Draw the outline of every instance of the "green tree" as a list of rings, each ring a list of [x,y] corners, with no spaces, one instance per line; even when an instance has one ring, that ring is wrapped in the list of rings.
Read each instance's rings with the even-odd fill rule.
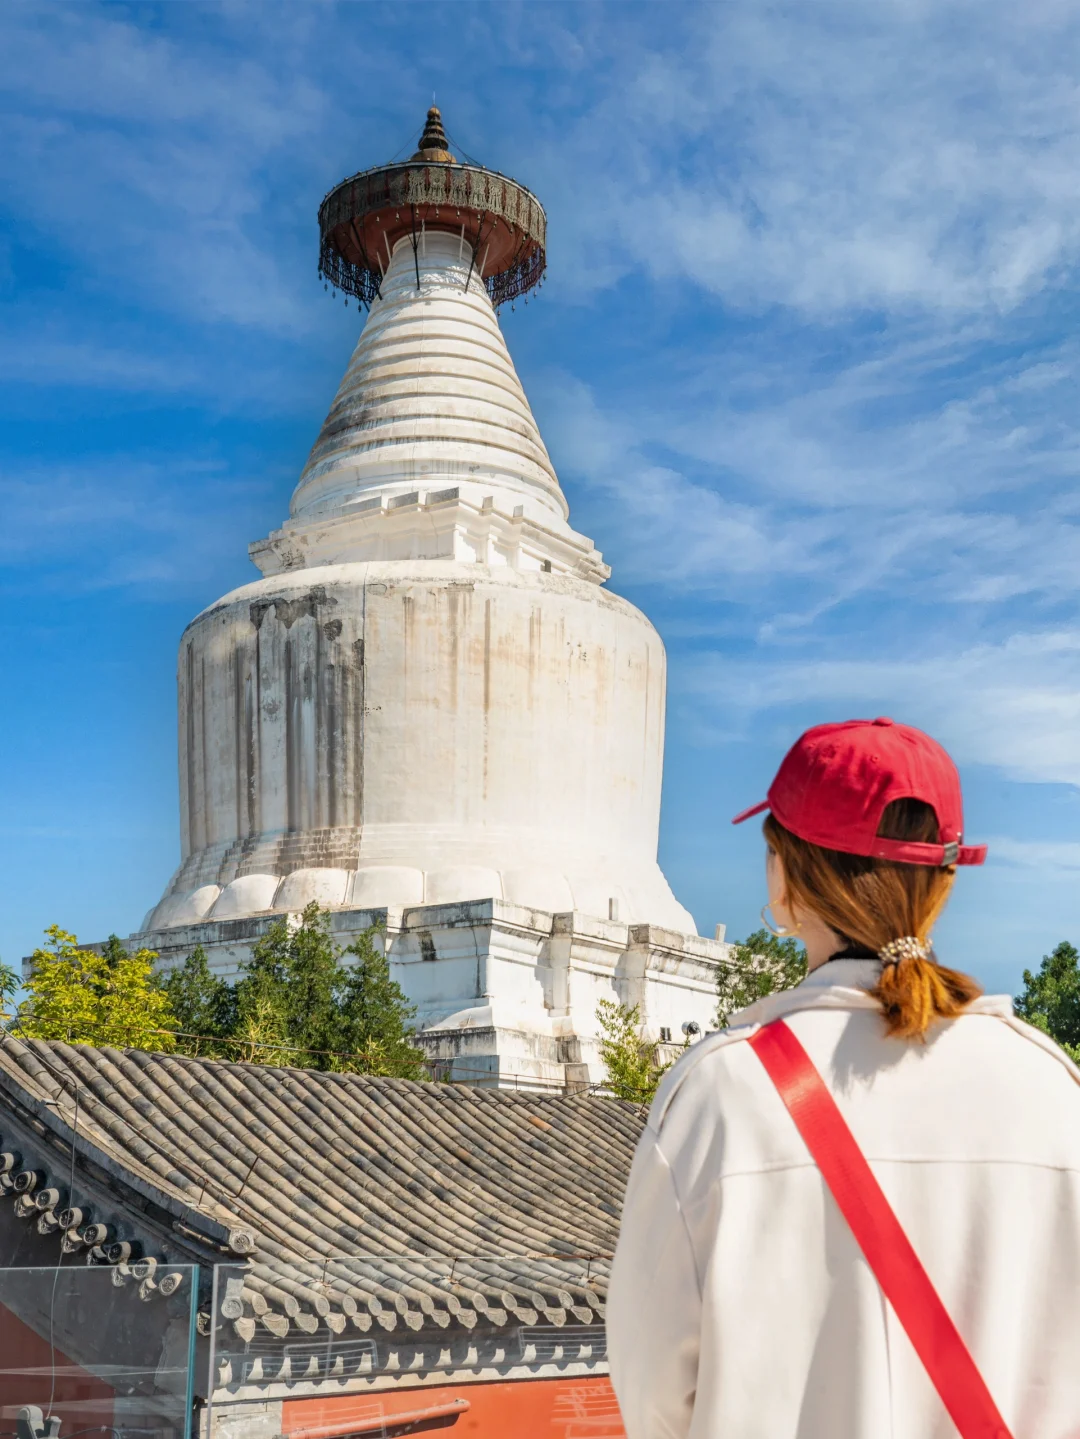
[[[599,1047],[601,1059],[604,1066],[606,1087],[614,1097],[644,1104],[650,1103],[663,1075],[672,1065],[661,1061],[658,1046],[644,1036],[639,1006],[628,1006],[608,1000],[600,1000],[596,1013],[601,1032]]]
[[[805,950],[794,938],[779,938],[765,929],[760,929],[734,945],[731,968],[719,970],[717,1027],[725,1029],[732,1014],[766,995],[793,987],[806,976]]]
[[[267,989],[249,993],[242,1013],[236,1013],[229,1034],[229,1042],[222,1045],[225,1057],[243,1062],[285,1066],[326,1068],[334,1066],[313,1064],[313,1057],[291,1044],[285,1016],[277,995]]]
[[[423,1055],[412,1043],[415,1033],[410,1022],[415,1012],[390,974],[388,960],[376,944],[377,928],[366,931],[345,951],[335,942],[330,932],[330,914],[314,903],[305,909],[297,926],[283,920],[273,925],[256,945],[235,987],[232,1036],[246,1045],[252,1056],[265,1062],[411,1078],[426,1078]],[[258,1046],[276,1044],[295,1047],[295,1052],[278,1052]],[[341,962],[344,954],[354,956],[352,965]]]
[[[235,988],[236,1032],[252,1037],[264,1030],[276,1031],[280,1043],[296,1047],[296,1055],[267,1056],[267,1061],[321,1069],[332,1067],[327,1056],[299,1051],[329,1051],[337,1048],[337,992],[345,978],[339,958],[341,952],[330,934],[330,915],[313,903],[306,908],[297,926],[284,919],[273,924],[255,946]]]
[[[20,987],[19,978],[15,970],[0,961],[0,1025],[6,1026],[9,1021],[14,1018],[15,1009],[12,1002]]]
[[[383,1076],[420,1079],[428,1077],[423,1054],[414,1045],[415,1029],[411,1023],[417,1011],[391,976],[388,955],[376,942],[377,928],[363,932],[345,952],[352,956],[339,997],[339,1049],[363,1056],[365,1072]]]
[[[221,1054],[228,1055],[215,1041],[232,1034],[236,1026],[234,986],[212,972],[202,945],[198,945],[182,964],[171,971],[161,979],[161,986],[168,997],[178,1032],[176,1046],[178,1051],[193,1057]]]
[[[1023,971],[1024,990],[1015,1000],[1015,1010],[1018,1015],[1053,1038],[1076,1062],[1080,1063],[1080,952],[1069,942],[1061,941],[1050,954],[1043,957],[1038,973]]]
[[[13,1028],[25,1037],[150,1050],[169,1050],[174,1044],[167,1031],[177,1026],[167,997],[154,976],[155,952],[143,949],[130,954],[116,936],[111,936],[102,954],[80,949],[76,936],[54,925],[45,930],[49,943],[31,954],[26,985],[27,998],[19,1005]]]
[[[425,1058],[415,1044],[414,1009],[390,974],[389,960],[377,942],[378,928],[365,931],[346,951],[332,938],[329,913],[312,903],[296,923],[284,919],[272,925],[253,950],[236,984],[214,975],[201,945],[168,974],[154,974],[156,954],[148,949],[132,954],[112,935],[99,954],[79,948],[77,938],[54,925],[46,932],[50,944],[31,955],[25,998],[10,1027],[28,1037],[149,1050],[168,1050],[190,1055],[426,1080]],[[20,987],[15,973],[0,963],[0,1010]]]

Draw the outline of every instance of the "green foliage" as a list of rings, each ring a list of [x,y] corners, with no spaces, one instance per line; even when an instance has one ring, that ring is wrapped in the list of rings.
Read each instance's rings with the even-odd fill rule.
[[[423,1055],[414,1045],[413,1008],[390,974],[389,960],[376,941],[378,929],[368,930],[344,951],[330,935],[330,914],[311,903],[296,926],[284,919],[274,924],[255,946],[235,985],[214,976],[200,947],[162,982],[177,1018],[178,1044],[188,1055],[210,1054],[252,1062],[420,1079],[427,1078]]]
[[[157,955],[146,948],[130,954],[116,936],[111,936],[102,955],[79,949],[76,936],[52,925],[46,932],[50,944],[33,952],[26,984],[27,997],[19,1006],[12,1028],[25,1037],[148,1050],[167,1050],[173,1047],[168,1030],[176,1026],[169,999],[155,979],[153,968]]]
[[[250,994],[243,1013],[236,1013],[233,1025],[225,1041],[219,1045],[220,1057],[251,1063],[297,1067],[328,1067],[313,1064],[311,1056],[291,1045],[285,1017],[275,995],[265,991],[255,991]]]
[[[345,952],[353,956],[340,997],[340,1049],[364,1056],[365,1073],[404,1078],[427,1078],[423,1055],[412,1043],[415,1032],[410,1023],[416,1008],[408,1003],[400,986],[391,978],[388,956],[375,942],[376,930],[368,929]]]
[[[779,938],[765,929],[759,929],[734,946],[733,960],[735,968],[721,970],[718,977],[718,1028],[725,1028],[732,1014],[766,995],[793,987],[806,976],[806,953],[794,938]]]
[[[20,981],[16,971],[0,961],[0,1024],[5,1023],[14,1017],[14,1009],[12,1002],[20,987]]]
[[[1026,969],[1023,974],[1024,992],[1015,999],[1016,1014],[1051,1036],[1076,1062],[1080,1063],[1080,952],[1070,943],[1062,940],[1049,955],[1044,956],[1037,975]]]
[[[214,1040],[231,1034],[235,1027],[235,998],[233,986],[210,970],[205,951],[200,944],[180,967],[174,969],[161,980],[161,986],[168,997],[178,1033],[176,1040],[177,1051],[194,1057],[219,1053]]]
[[[294,1046],[299,1050],[339,1050],[338,1007],[346,971],[340,964],[341,951],[329,933],[329,914],[314,904],[307,907],[298,926],[292,926],[284,919],[273,924],[255,946],[235,989],[236,1032],[244,1037]],[[266,1061],[320,1069],[336,1068],[328,1056],[305,1053],[266,1055]]]
[[[657,1045],[644,1038],[639,1007],[622,1005],[608,1000],[600,1000],[596,1012],[601,1034],[599,1049],[605,1072],[606,1087],[614,1097],[644,1104],[651,1102],[661,1078],[671,1064],[661,1062]]]

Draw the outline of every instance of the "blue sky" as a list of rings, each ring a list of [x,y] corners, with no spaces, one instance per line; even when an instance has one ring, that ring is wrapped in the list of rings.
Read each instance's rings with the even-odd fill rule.
[[[501,318],[572,510],[613,566],[612,586],[651,615],[670,651],[669,727],[661,861],[705,934],[720,920],[737,936],[758,925],[761,842],[729,816],[761,796],[788,742],[810,722],[883,713],[926,727],[952,749],[965,779],[968,837],[991,842],[991,863],[963,873],[939,937],[942,956],[1004,989],[1061,937],[1080,940],[1080,341],[1080,15],[1071,3],[649,4],[21,4],[0,2],[0,622],[5,700],[0,710],[0,956],[11,963],[54,921],[89,939],[136,928],[178,862],[174,693],[175,646],[189,617],[254,573],[245,546],[277,525],[357,335],[358,313],[331,301],[316,278],[318,200],[341,176],[391,157],[416,135],[433,92],[460,147],[534,188],[549,210],[549,274],[539,300]]]

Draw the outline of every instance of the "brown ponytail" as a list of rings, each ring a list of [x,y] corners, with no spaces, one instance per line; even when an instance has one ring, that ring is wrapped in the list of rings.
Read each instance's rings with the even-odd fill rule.
[[[813,845],[789,832],[770,813],[762,826],[767,840],[782,862],[789,899],[796,907],[810,910],[847,942],[876,953],[892,940],[910,935],[928,944],[932,929],[947,901],[955,875],[954,868],[899,863],[853,855]],[[884,965],[879,982],[871,992],[880,1004],[889,1036],[921,1039],[934,1019],[954,1018],[983,991],[973,978],[924,958],[904,958]],[[934,809],[920,801],[901,799],[887,805],[878,833],[883,837],[931,843],[940,842]]]

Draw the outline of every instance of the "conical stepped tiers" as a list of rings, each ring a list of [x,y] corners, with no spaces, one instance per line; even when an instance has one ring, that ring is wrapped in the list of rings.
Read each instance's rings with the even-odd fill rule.
[[[464,495],[513,494],[538,519],[562,528],[569,511],[484,286],[476,273],[470,249],[453,236],[436,232],[420,238],[415,256],[411,240],[399,241],[370,317],[295,492],[290,512],[295,520],[330,515],[376,492],[389,499],[423,485],[435,489],[461,484]]]
[[[179,686],[183,861],[148,929],[300,908],[307,901],[360,908],[499,898],[547,912],[577,911],[693,932],[693,920],[673,896],[656,861],[663,756],[665,656],[658,634],[633,605],[601,588],[607,572],[591,542],[568,527],[564,499],[469,250],[456,235],[430,232],[398,243],[355,354],[293,497],[291,520],[252,552],[265,577],[223,598],[189,625],[180,647]]]

